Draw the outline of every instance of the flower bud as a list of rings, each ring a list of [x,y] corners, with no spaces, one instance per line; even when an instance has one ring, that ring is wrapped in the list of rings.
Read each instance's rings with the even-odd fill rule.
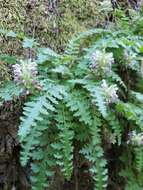
[[[114,85],[110,85],[109,87],[105,80],[102,80],[102,84],[101,85],[103,92],[105,96],[105,98],[108,104],[109,103],[115,103],[118,99],[118,97],[117,92],[118,88],[116,84]]]
[[[13,65],[14,79],[15,82],[19,84],[21,84],[25,86],[25,88],[29,88],[30,89],[34,84],[38,84],[37,83],[36,77],[38,73],[37,68],[37,64],[35,62],[31,62],[31,60],[25,61],[21,60],[20,63],[21,64],[17,64]]]
[[[128,50],[124,50],[124,58],[126,62],[127,65],[134,65],[136,62],[136,54]]]
[[[92,54],[91,59],[91,63],[90,67],[92,70],[93,71],[97,73],[97,74],[101,73],[99,74],[107,74],[108,72],[108,75],[111,71],[112,63],[114,63],[113,53],[108,53],[97,50]]]
[[[128,143],[132,143],[130,144],[138,146],[143,145],[143,133],[138,133],[137,135],[136,131],[133,131],[129,133],[129,138]]]

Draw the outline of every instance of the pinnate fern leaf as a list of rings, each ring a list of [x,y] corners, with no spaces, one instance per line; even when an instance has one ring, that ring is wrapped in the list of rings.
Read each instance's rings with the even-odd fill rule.
[[[91,134],[92,138],[91,139],[91,143],[83,148],[81,152],[81,153],[85,155],[86,159],[88,159],[91,163],[90,171],[92,175],[93,179],[95,182],[95,190],[101,190],[106,189],[107,186],[108,174],[106,166],[107,165],[106,161],[103,157],[103,150],[101,146],[100,128],[100,126],[101,124],[99,119],[98,118],[94,118],[93,124],[91,128],[90,129]]]
[[[97,86],[88,84],[83,87],[86,88],[90,93],[91,98],[92,102],[93,105],[94,103],[97,107],[99,111],[102,115],[102,116],[106,118],[108,114],[107,112],[107,108],[105,98],[103,94],[103,92],[101,88]]]
[[[57,160],[56,162],[60,167],[62,172],[67,180],[68,180],[71,178],[73,167],[73,147],[72,142],[74,137],[74,133],[71,129],[72,123],[71,125],[71,121],[70,112],[67,111],[65,106],[63,104],[62,106],[60,105],[57,113],[59,114],[56,116],[56,120],[57,124],[56,125],[59,131],[58,138],[57,137],[57,142],[52,145],[56,152],[54,155],[55,159]]]
[[[79,121],[83,122],[87,125],[91,125],[92,124],[92,120],[90,110],[90,102],[82,91],[79,91],[77,90],[67,96],[66,102],[66,106],[70,109],[71,113],[72,111],[74,116],[79,118]]]
[[[143,170],[143,147],[139,146],[141,147],[135,147],[135,157],[136,163],[136,167],[138,171],[138,172],[142,172]]]
[[[20,94],[21,96],[22,90],[22,89],[14,83],[10,82],[9,82],[5,84],[4,87],[3,86],[0,90],[0,102],[1,104],[6,101],[10,101],[14,99],[15,98],[19,98]]]
[[[32,184],[32,190],[42,190],[48,187],[50,187],[49,186],[51,182],[51,178],[54,174],[53,167],[55,167],[55,162],[56,164],[53,154],[54,156],[54,151],[51,145],[47,140],[47,139],[50,141],[49,133],[47,129],[40,137],[39,140],[40,142],[40,146],[33,151],[32,157],[34,161],[31,166],[32,172],[31,180]]]
[[[26,140],[26,141],[21,142],[22,149],[21,154],[21,163],[22,165],[26,165],[31,157],[32,157],[33,153],[33,152],[35,149],[35,147],[40,146],[41,142],[41,140],[40,139],[45,130],[47,130],[48,129],[50,124],[49,125],[49,120],[48,115],[42,115],[43,120],[38,122],[37,122],[36,126],[31,128],[30,133],[27,135]]]
[[[32,101],[25,103],[25,105],[23,113],[24,116],[21,118],[21,122],[22,121],[20,125],[18,134],[21,142],[24,140],[29,133],[31,129],[31,127],[35,127],[37,121],[41,121],[42,119],[41,114],[45,114],[48,115],[48,111],[53,111],[55,110],[51,103],[47,100],[46,96],[39,96],[41,97],[37,97],[33,99],[32,100]]]
[[[123,130],[120,124],[118,119],[113,111],[110,111],[110,112],[107,118],[106,119],[108,123],[112,128],[113,132],[114,133],[117,140],[118,145],[122,144],[121,143],[122,131]]]

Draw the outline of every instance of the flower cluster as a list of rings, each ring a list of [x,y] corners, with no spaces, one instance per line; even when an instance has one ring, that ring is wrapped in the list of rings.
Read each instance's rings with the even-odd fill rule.
[[[127,64],[130,65],[135,65],[136,63],[136,54],[128,50],[125,50],[124,53],[124,59],[125,59]]]
[[[13,65],[14,79],[14,80],[16,83],[24,85],[27,89],[31,88],[32,86],[37,84],[37,82],[36,77],[38,73],[37,68],[37,64],[35,62],[31,62],[31,60],[26,61],[20,60],[20,64],[17,64]]]
[[[143,145],[143,133],[136,133],[136,131],[133,131],[129,133],[129,140],[127,141],[128,145],[130,142],[133,146],[134,145],[138,146]]]
[[[115,103],[118,99],[117,91],[118,89],[116,84],[114,85],[110,85],[109,87],[105,80],[102,80],[102,84],[101,85],[103,92],[105,96],[106,101],[108,104],[111,103]]]
[[[91,63],[90,68],[95,72],[98,74],[100,73],[101,74],[105,74],[109,73],[107,74],[111,73],[112,62],[113,64],[114,62],[113,53],[108,53],[101,51],[97,50],[92,54],[91,59]]]

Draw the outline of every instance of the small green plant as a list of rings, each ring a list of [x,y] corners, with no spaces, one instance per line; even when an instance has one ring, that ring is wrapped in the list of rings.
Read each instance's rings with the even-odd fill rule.
[[[125,182],[125,189],[143,189],[143,151],[142,147],[143,115],[143,87],[142,68],[143,38],[134,28],[127,32],[127,29],[118,31],[101,29],[94,29],[80,34],[70,41],[65,51],[61,55],[48,48],[39,48],[38,44],[33,40],[26,42],[24,38],[24,48],[34,48],[37,53],[35,60],[17,60],[16,64],[12,63],[14,80],[7,82],[0,92],[0,96],[1,102],[9,101],[16,97],[26,96],[26,100],[21,118],[18,135],[22,147],[21,156],[21,162],[24,167],[31,160],[31,181],[33,190],[42,190],[51,185],[56,168],[60,170],[64,179],[68,181],[73,177],[73,163],[74,149],[77,142],[79,149],[78,154],[87,162],[91,178],[93,179],[95,190],[105,190],[109,185],[110,174],[108,170],[110,164],[106,154],[108,150],[107,141],[110,147],[116,146],[116,150],[120,149],[122,156],[121,161],[117,158],[123,169],[118,177],[122,176]],[[12,33],[12,38],[18,35]]]

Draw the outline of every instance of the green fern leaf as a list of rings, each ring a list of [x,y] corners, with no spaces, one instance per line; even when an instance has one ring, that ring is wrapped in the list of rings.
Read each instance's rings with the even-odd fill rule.
[[[100,128],[100,126],[101,124],[99,119],[98,118],[94,118],[94,120],[93,124],[90,129],[91,135],[92,135],[91,142],[90,144],[86,146],[82,149],[81,153],[85,155],[86,159],[88,159],[91,163],[90,171],[92,175],[93,179],[95,182],[95,190],[101,190],[106,189],[107,185],[108,176],[107,171],[106,165],[107,165],[106,161],[103,157],[103,150],[101,146]]]
[[[123,115],[126,119],[130,121],[134,121],[141,129],[142,130],[143,130],[143,126],[142,119],[143,119],[142,115],[143,109],[133,104],[129,103],[124,103],[120,101],[121,102],[118,102],[116,106],[116,110]]]
[[[86,98],[85,94],[80,91],[77,90],[73,92],[67,96],[66,101],[66,105],[70,110],[71,111],[73,112],[73,116],[78,117],[79,119],[79,121],[83,122],[88,125],[91,125],[92,123],[92,119],[91,117],[89,100]]]
[[[50,124],[49,125],[49,120],[47,119],[49,119],[47,115],[42,115],[43,120],[38,122],[37,122],[36,126],[31,128],[30,132],[27,136],[25,141],[21,142],[22,149],[21,154],[21,164],[24,166],[28,163],[29,159],[33,156],[33,152],[36,146],[40,146],[41,142],[40,141],[40,137],[44,132],[44,131],[48,129]]]
[[[0,102],[1,104],[6,101],[10,101],[14,99],[15,98],[19,98],[20,94],[21,96],[22,90],[19,86],[18,86],[12,82],[9,82],[5,84],[3,88],[0,89]]]
[[[100,36],[102,33],[102,35],[107,34],[111,33],[110,32],[110,31],[102,29],[93,29],[83,32],[81,32],[81,33],[71,40],[69,42],[65,51],[65,54],[71,55],[75,55],[74,56],[78,54],[80,49],[81,43],[81,41],[87,40],[89,38],[93,36]]]
[[[57,160],[56,162],[60,167],[62,172],[67,180],[68,180],[71,178],[73,167],[73,149],[72,142],[74,135],[73,131],[70,129],[71,125],[72,127],[70,119],[71,120],[70,114],[63,105],[61,106],[59,106],[56,118],[57,125],[56,125],[59,131],[57,142],[57,143],[52,145],[56,151],[57,153],[54,154],[55,159]]]
[[[140,147],[137,147],[133,150],[135,150],[135,157],[136,163],[136,167],[139,173],[140,171],[140,174],[143,170],[143,149],[140,145]]]
[[[122,131],[123,130],[121,126],[117,117],[113,111],[111,111],[106,119],[108,122],[108,123],[112,128],[113,132],[115,135],[116,136],[118,145],[121,145],[121,141]]]
[[[98,108],[99,112],[101,113],[104,118],[106,118],[108,114],[107,112],[107,108],[105,98],[104,96],[101,88],[97,86],[88,84],[83,87],[86,88],[90,93],[90,94],[92,101],[93,105],[95,103]]]
[[[18,134],[21,142],[25,140],[26,136],[30,133],[31,127],[35,127],[37,121],[41,121],[42,119],[41,114],[46,113],[44,114],[48,114],[48,111],[53,111],[55,110],[51,103],[47,100],[46,96],[42,96],[35,98],[30,102],[25,103],[25,107],[22,109],[24,109],[23,114],[24,115],[21,119],[21,123],[20,125]]]
[[[50,143],[49,144],[50,139],[48,130],[47,130],[40,136],[39,140],[40,142],[40,146],[35,149],[32,154],[33,162],[31,166],[32,172],[31,180],[32,184],[32,190],[42,190],[50,186],[51,180],[51,178],[54,174],[53,168],[55,167],[55,160],[53,156],[54,155],[54,151]]]

